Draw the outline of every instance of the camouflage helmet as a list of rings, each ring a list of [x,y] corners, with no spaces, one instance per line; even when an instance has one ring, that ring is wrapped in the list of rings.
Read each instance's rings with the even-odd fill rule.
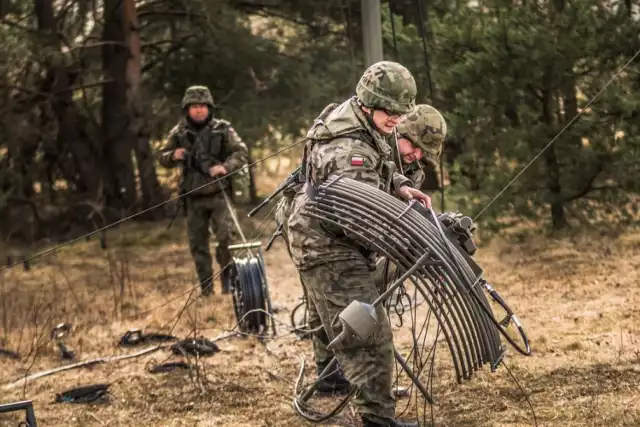
[[[209,90],[206,86],[192,86],[187,88],[182,99],[181,108],[187,108],[191,104],[203,104],[207,105],[213,109],[214,106],[213,98]]]
[[[405,114],[411,111],[415,106],[415,99],[417,92],[417,88],[414,78],[408,69],[398,63],[389,61],[381,61],[372,65],[365,71],[357,85],[356,94],[359,100],[363,103],[365,107],[383,109],[390,113],[399,114]]]
[[[419,147],[423,150],[424,160],[437,167],[443,147],[443,143],[447,133],[447,126],[445,120],[439,111],[430,105],[422,104],[416,106],[414,110],[406,116],[406,118],[396,126],[396,129],[398,138],[406,138],[414,145]]]

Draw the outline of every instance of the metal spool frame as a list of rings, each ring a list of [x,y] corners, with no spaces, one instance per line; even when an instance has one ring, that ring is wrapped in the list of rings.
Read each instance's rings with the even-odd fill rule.
[[[5,404],[0,404],[0,413],[4,413],[20,411],[25,411],[25,416],[26,420],[19,423],[18,426],[23,427],[37,427],[37,423],[33,406],[31,399],[26,401],[22,401]]]
[[[483,278],[483,271],[471,256],[476,251],[470,236],[471,220],[467,217],[437,216],[433,210],[424,208],[418,203],[406,203],[371,186],[346,177],[334,176],[317,188],[315,195],[302,210],[302,215],[314,218],[332,227],[343,231],[345,235],[381,255],[397,266],[401,277],[384,292],[372,305],[383,304],[406,279],[411,281],[428,304],[442,330],[453,364],[457,381],[470,380],[474,372],[487,363],[494,372],[505,355],[506,347],[501,342],[501,335],[521,354],[530,355],[531,351],[528,339],[518,319],[498,294]],[[296,389],[295,408],[300,415],[312,421],[326,419],[327,415],[309,413],[306,402],[312,396],[317,382],[302,390]],[[396,350],[396,358],[429,403],[434,403],[419,378],[415,377],[400,354]],[[508,316],[500,321],[496,319],[488,300],[488,296],[504,308]],[[524,346],[519,345],[504,331],[509,322],[518,328]],[[337,362],[335,357],[320,376],[327,375]],[[343,324],[343,339],[354,332]],[[333,342],[341,340],[339,335]]]

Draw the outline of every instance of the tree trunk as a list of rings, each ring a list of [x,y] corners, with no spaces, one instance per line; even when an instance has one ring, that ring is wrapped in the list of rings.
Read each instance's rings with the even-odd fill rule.
[[[99,161],[99,142],[94,141],[81,126],[84,121],[80,116],[72,99],[72,92],[68,91],[66,96],[58,101],[55,109],[59,124],[57,147],[64,147],[64,152],[70,152],[74,161],[74,169],[78,174],[78,178],[74,179],[78,186],[78,190],[85,192],[91,201],[102,201],[103,177],[103,168]]]
[[[161,202],[162,196],[156,173],[154,160],[149,143],[149,133],[148,124],[141,103],[141,46],[137,16],[134,0],[124,0],[124,34],[130,52],[126,67],[126,72],[128,87],[128,98],[131,121],[130,132],[135,141],[134,148],[139,175],[142,195],[142,208],[147,209]],[[159,219],[164,210],[156,210],[150,212],[150,219]]]
[[[249,183],[250,199],[252,204],[258,204],[260,201],[257,194],[257,189],[255,179],[255,166],[251,166],[253,167],[249,167]],[[249,147],[248,160],[248,164],[253,164],[253,159],[251,155],[251,151]]]
[[[104,0],[105,21],[103,32],[103,39],[105,43],[102,48],[103,70],[107,81],[103,86],[102,121],[102,129],[104,140],[104,157],[108,166],[105,175],[105,192],[107,205],[119,212],[133,210],[137,201],[137,193],[133,168],[132,153],[134,137],[131,132],[131,116],[128,108],[127,95],[127,65],[129,58],[129,50],[125,43],[124,12],[121,0]]]
[[[9,13],[10,5],[11,7],[10,1],[11,0],[0,0],[0,19],[4,19],[4,17]]]
[[[44,147],[49,162],[56,162],[62,170],[66,179],[72,183],[77,183],[80,191],[86,191],[91,200],[100,200],[102,193],[102,174],[98,159],[99,147],[95,147],[94,142],[84,129],[85,121],[80,117],[73,100],[73,91],[69,89],[76,81],[79,75],[77,71],[72,72],[65,67],[54,63],[49,65],[43,90],[53,94],[51,101],[51,110],[42,109],[42,118],[54,117],[58,123],[58,130],[55,147]],[[47,35],[47,44],[55,51],[59,51],[60,47],[55,31],[56,25],[52,0],[35,0],[35,10],[38,21],[38,29]],[[70,152],[73,162],[69,162],[64,156]]]
[[[545,150],[544,157],[546,161],[547,177],[547,188],[550,194],[550,199],[552,227],[557,230],[565,228],[567,224],[566,215],[562,193],[562,188],[560,182],[560,169],[554,145],[552,145]],[[550,70],[547,69],[545,86],[543,91],[542,108],[542,121],[547,129],[553,129],[554,122],[552,109],[553,99],[550,81],[551,79]]]
[[[553,145],[545,151],[545,156],[548,173],[548,189],[550,193],[551,216],[553,228],[557,230],[565,228],[567,224],[566,218],[566,214],[564,206],[559,177],[559,166],[554,146]]]

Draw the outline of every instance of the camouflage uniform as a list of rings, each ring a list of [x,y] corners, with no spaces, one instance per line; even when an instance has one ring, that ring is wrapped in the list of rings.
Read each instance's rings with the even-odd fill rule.
[[[288,220],[291,214],[291,209],[293,200],[296,194],[302,190],[304,184],[298,184],[293,187],[283,191],[282,196],[276,207],[275,219],[277,226],[281,226],[282,236],[290,256],[288,226]],[[333,353],[325,348],[329,342],[328,336],[323,328],[312,334],[312,338],[314,345],[314,354],[316,361],[318,375],[321,373],[333,357]],[[340,371],[320,383],[317,390],[321,394],[329,393],[337,395],[347,393],[349,390],[350,386]],[[319,328],[322,323],[314,304],[309,298],[307,289],[301,276],[300,281],[307,304],[308,317],[307,318],[307,327],[311,330]],[[315,121],[316,124],[321,122],[340,104],[332,103],[327,106],[321,113]]]
[[[289,244],[288,233],[288,219],[291,213],[291,207],[294,197],[302,188],[304,184],[300,183],[293,187],[286,189],[282,192],[282,196],[276,207],[275,218],[277,226],[282,225],[282,236],[286,243],[288,249]],[[340,104],[332,103],[325,107],[318,117],[315,119],[314,124],[320,123],[324,121],[331,111],[332,111]]]
[[[402,170],[404,175],[412,181],[414,187],[420,188],[425,178],[423,162],[429,164],[435,168],[439,167],[439,162],[447,132],[447,125],[445,119],[439,111],[430,105],[420,104],[410,113],[406,117],[401,123],[396,126],[395,133],[389,140],[392,147],[394,160],[399,170]],[[396,143],[401,137],[409,140],[413,145],[422,149],[423,157],[421,161],[416,161],[410,164],[405,164],[399,154]],[[385,271],[386,258],[382,257],[377,262],[377,274],[376,282],[380,291],[383,292],[387,285],[393,280],[394,276],[399,277],[395,272],[395,268],[391,263]]]
[[[357,97],[347,100],[330,113],[324,121],[316,123],[308,133],[308,140],[303,158],[303,166],[306,170],[306,188],[295,196],[288,224],[291,256],[330,340],[340,332],[334,321],[339,313],[354,299],[371,304],[379,295],[374,283],[375,267],[368,252],[345,234],[316,219],[300,214],[308,200],[313,197],[314,188],[326,181],[331,175],[341,174],[388,192],[412,183],[405,177],[394,172],[390,148],[384,136],[375,129],[371,117],[362,110],[361,106],[382,109],[394,114],[405,114],[413,109],[416,92],[415,81],[409,71],[398,63],[383,61],[370,66],[362,76],[356,90]],[[364,343],[354,338],[345,340],[335,348],[334,353],[348,380],[360,389],[355,401],[366,425],[403,425],[395,421],[395,401],[392,391],[394,367],[394,354],[391,328],[383,309],[379,308],[378,313],[382,328]],[[314,340],[314,350],[319,349]]]
[[[189,245],[203,292],[208,293],[212,292],[212,259],[209,246],[209,224],[212,225],[218,244],[216,255],[217,262],[223,268],[232,260],[228,247],[230,243],[232,230],[229,211],[222,190],[230,194],[230,183],[228,178],[221,179],[215,184],[210,184],[221,177],[210,178],[209,170],[213,165],[222,164],[229,174],[245,165],[248,157],[247,148],[229,122],[212,117],[213,99],[207,87],[194,86],[187,89],[181,104],[185,117],[169,133],[165,146],[161,149],[159,161],[162,166],[170,168],[182,165],[181,194],[188,193],[184,198],[186,207]],[[189,118],[187,112],[190,104],[207,104],[210,111],[208,118],[203,123],[196,123]],[[186,148],[185,160],[174,160],[173,155],[177,148]]]

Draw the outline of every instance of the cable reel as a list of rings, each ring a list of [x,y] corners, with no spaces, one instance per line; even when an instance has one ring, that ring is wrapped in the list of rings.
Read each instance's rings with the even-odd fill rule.
[[[233,303],[239,330],[244,333],[264,336],[271,327],[272,335],[276,337],[276,325],[274,320],[272,304],[260,242],[255,242],[228,246],[231,251],[243,251],[236,255],[232,255],[232,262],[229,268],[229,273],[222,279],[229,282],[227,286],[232,290]],[[257,253],[250,251],[258,247]]]

